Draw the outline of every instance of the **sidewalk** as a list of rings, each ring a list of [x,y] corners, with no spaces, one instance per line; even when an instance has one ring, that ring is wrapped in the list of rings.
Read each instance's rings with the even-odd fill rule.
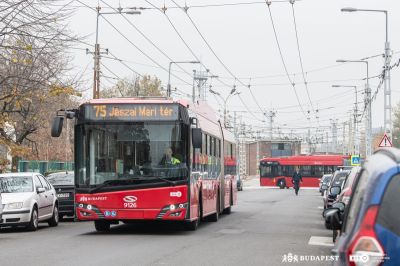
[[[244,178],[243,179],[243,186],[244,188],[255,187],[260,187],[260,180],[258,175],[255,175],[251,176],[247,176]]]

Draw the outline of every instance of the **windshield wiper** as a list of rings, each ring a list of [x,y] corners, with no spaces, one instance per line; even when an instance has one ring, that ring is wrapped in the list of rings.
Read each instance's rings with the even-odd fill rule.
[[[163,178],[159,176],[151,176],[154,177],[156,179],[164,181],[174,186],[176,186],[176,182],[171,180],[169,180],[165,178]]]
[[[100,185],[90,190],[89,189],[89,193],[93,193],[98,191],[102,188],[108,186],[112,184],[116,184],[121,183],[122,180],[108,180],[104,182]]]

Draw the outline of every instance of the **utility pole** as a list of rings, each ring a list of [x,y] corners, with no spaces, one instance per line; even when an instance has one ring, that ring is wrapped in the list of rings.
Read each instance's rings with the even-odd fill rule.
[[[329,134],[327,130],[326,135],[326,154],[330,153],[329,152]]]
[[[240,118],[239,128],[240,130],[238,135],[239,139],[239,156],[240,158],[239,163],[240,161],[239,168],[240,169],[239,172],[241,176],[242,176],[246,175],[247,171],[247,163],[246,144],[246,127],[244,123],[242,123],[242,118]]]
[[[342,150],[342,154],[345,155],[346,153],[346,122],[343,122],[343,139]]]
[[[235,152],[236,166],[236,175],[239,176],[240,159],[241,159],[239,155],[239,147],[240,143],[239,142],[237,122],[237,113],[238,112],[234,111],[234,117],[233,121],[234,135],[236,146]]]
[[[193,70],[193,84],[192,99],[194,103],[196,100],[196,98],[199,99],[206,101],[207,97],[207,82],[208,78],[218,78],[218,76],[214,75],[209,76],[209,69],[206,69],[206,71],[199,71]],[[198,93],[196,96],[196,89],[197,88]]]
[[[271,111],[270,110],[268,114],[269,120],[269,140],[272,141],[273,137],[273,129],[274,117],[276,116],[276,112],[272,110]]]
[[[98,37],[99,19],[100,15],[115,14],[126,14],[130,15],[141,14],[141,12],[139,11],[126,11],[122,12],[123,8],[120,7],[115,9],[118,11],[110,12],[100,12],[101,8],[102,7],[98,6],[96,8],[97,13],[96,20],[96,33],[95,48],[94,52],[90,52],[89,49],[86,49],[86,54],[93,54],[94,62],[94,66],[93,87],[93,99],[98,99],[100,95],[100,64],[101,54],[108,54],[108,49],[105,49],[105,52],[101,52],[100,49],[100,45],[98,42]]]
[[[392,123],[391,92],[390,67],[391,53],[390,46],[388,38],[388,11],[386,10],[366,9],[362,9],[350,7],[346,7],[341,9],[342,12],[355,12],[359,11],[364,12],[375,12],[384,13],[385,17],[386,26],[385,28],[386,32],[385,36],[384,59],[384,130],[386,135],[392,140]],[[372,141],[372,131],[371,116],[368,116],[369,121],[366,121],[368,130],[368,134],[366,134],[366,156],[371,155],[372,151],[371,147]],[[367,94],[369,94],[368,103],[368,108],[371,115],[371,102],[369,83],[367,86]],[[367,64],[367,75],[368,77],[368,62]],[[367,77],[367,83],[370,79]]]
[[[353,154],[354,142],[353,135],[354,137],[353,133],[353,129],[352,116],[350,112],[349,116],[349,120],[348,122],[349,126],[349,130],[348,137],[349,137],[348,152],[349,154]]]
[[[337,152],[336,147],[337,149],[337,119],[331,119],[332,129],[332,152],[335,153]]]

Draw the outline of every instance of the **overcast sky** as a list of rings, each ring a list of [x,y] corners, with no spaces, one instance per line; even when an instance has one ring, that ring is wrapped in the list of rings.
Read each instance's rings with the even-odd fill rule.
[[[175,61],[199,60],[219,79],[212,79],[209,84],[226,99],[234,84],[241,95],[229,98],[229,111],[246,111],[250,109],[251,113],[242,113],[244,122],[262,130],[268,126],[261,112],[276,110],[275,123],[287,133],[294,129],[298,133],[306,131],[308,127],[329,130],[330,119],[338,119],[340,125],[349,118],[354,107],[355,95],[353,88],[332,88],[333,84],[358,86],[358,108],[362,113],[366,70],[365,64],[350,63],[344,64],[336,63],[337,59],[355,60],[384,53],[385,17],[383,13],[362,12],[346,13],[340,11],[344,6],[368,9],[384,9],[389,11],[389,41],[393,51],[392,64],[400,59],[400,36],[398,32],[400,4],[399,0],[296,0],[293,6],[287,1],[272,1],[270,9],[289,78],[286,74],[275,37],[268,8],[264,1],[240,0],[175,0],[178,6],[189,6],[187,14],[170,0],[127,1],[100,0],[101,12],[113,12],[110,7],[152,7],[149,3],[161,8],[165,4],[167,9],[165,14],[155,8],[144,10],[138,15],[105,15],[99,19],[99,42],[102,48],[108,48],[113,55],[125,61],[125,65],[118,61],[103,57],[101,70],[103,75],[101,87],[113,86],[117,78],[133,78],[136,74],[132,71],[159,77],[165,88],[168,80],[168,66],[171,59]],[[71,31],[86,37],[84,41],[91,45],[95,43],[96,12],[84,5],[95,7],[98,1],[80,0],[70,4],[78,8],[70,20]],[[193,69],[199,70],[200,65],[181,64],[182,70],[173,64],[171,81],[172,87],[178,87],[178,93],[191,94],[193,81],[191,74]],[[93,69],[93,58],[82,50],[77,49],[70,51],[74,56],[75,71],[83,73],[88,82],[87,97],[91,97]],[[383,87],[372,104],[373,127],[383,126]],[[400,100],[399,67],[392,70],[392,106]],[[370,58],[370,77],[382,72],[383,57]],[[308,89],[308,95],[303,79],[296,39],[294,16],[296,23],[301,57]],[[216,110],[221,109],[222,100],[208,92],[207,99]],[[379,79],[370,79],[372,93],[376,90]],[[199,7],[195,6],[246,3],[251,4]],[[75,47],[93,50],[92,46],[80,44]],[[157,49],[137,31],[139,30],[155,44]],[[174,30],[173,25],[180,34],[187,46]],[[173,97],[188,97],[175,93]],[[295,90],[288,79],[295,83]],[[306,120],[309,111],[310,121]]]

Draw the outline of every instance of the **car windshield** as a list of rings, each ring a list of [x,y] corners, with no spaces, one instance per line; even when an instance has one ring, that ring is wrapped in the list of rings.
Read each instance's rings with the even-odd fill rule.
[[[51,174],[47,176],[47,180],[53,185],[57,186],[61,185],[60,186],[74,185],[74,173],[72,172],[64,172],[60,173],[57,173]]]
[[[349,173],[348,171],[341,171],[336,173],[333,181],[331,184],[331,186],[341,186],[346,179]]]
[[[332,178],[332,175],[326,175],[325,177],[324,175],[323,182],[324,184],[325,182],[325,184],[330,182]]]
[[[32,177],[30,176],[9,176],[5,177],[0,177],[0,189],[1,193],[16,193],[29,192],[33,192],[33,184]]]
[[[78,127],[77,142],[77,168],[78,170],[76,182],[78,187],[92,187],[105,184],[112,186],[130,185],[159,182],[167,182],[166,179],[171,180],[184,180],[187,176],[187,135],[189,130],[188,126],[177,121],[175,122],[139,122],[127,124],[106,124],[82,125]]]

